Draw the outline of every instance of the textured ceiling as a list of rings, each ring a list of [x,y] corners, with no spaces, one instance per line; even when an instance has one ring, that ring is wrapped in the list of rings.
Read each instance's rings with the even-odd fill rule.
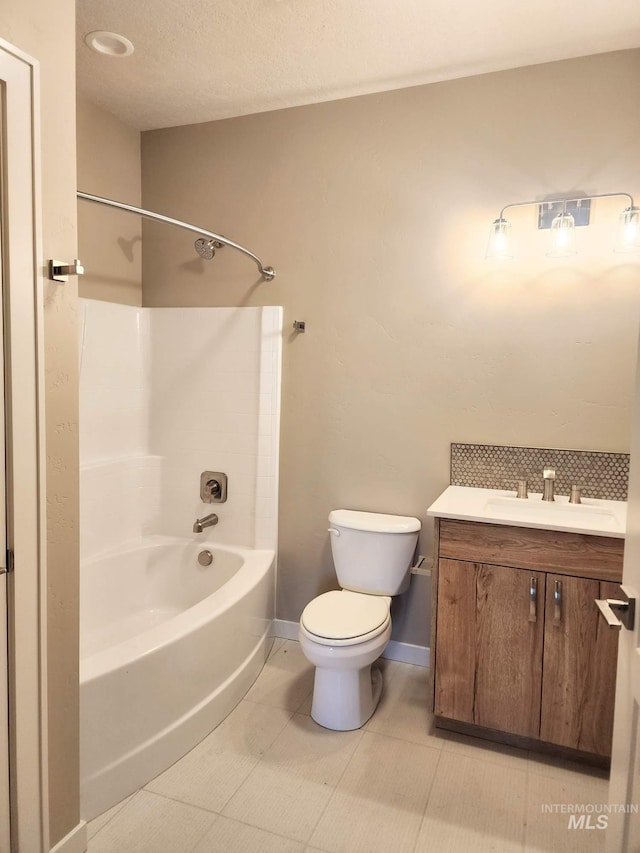
[[[429,0],[202,0],[77,0],[78,45],[77,50],[78,85],[81,92],[134,127],[148,129],[200,122],[404,87],[548,61],[640,46],[640,2],[633,0]],[[137,48],[131,57],[113,58],[94,53],[83,44],[83,35],[93,30],[114,30],[131,39]]]

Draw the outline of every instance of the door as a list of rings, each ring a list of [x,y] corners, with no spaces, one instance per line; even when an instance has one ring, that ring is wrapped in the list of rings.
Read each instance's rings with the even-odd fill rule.
[[[616,584],[569,576],[548,574],[546,581],[545,627],[543,667],[541,739],[558,745],[606,756],[610,755],[612,732],[618,634],[609,629],[593,604],[594,599],[615,597],[618,589]]]
[[[43,351],[41,259],[39,197],[39,85],[36,61],[0,38],[1,143],[0,172],[1,287],[0,312],[0,374],[5,380],[0,392],[0,451],[4,465],[0,463],[0,821],[2,836],[0,851],[49,851],[47,782],[46,663],[45,456],[42,427],[44,423],[43,388]],[[9,731],[10,827],[7,817],[7,713]],[[15,570],[5,573],[7,547],[14,556]],[[5,846],[10,828],[11,846]]]
[[[8,611],[6,561],[5,465],[4,412],[4,350],[2,338],[2,300],[0,300],[0,486],[0,853],[7,853],[10,849],[10,799],[9,776],[9,698],[8,683],[9,677],[8,654]],[[0,295],[3,291],[3,257],[2,198],[4,190],[1,169],[0,172]],[[3,127],[5,111],[4,106],[4,90],[0,87],[0,163],[4,162],[3,144],[5,136]]]
[[[7,638],[7,608],[6,573],[0,568],[0,624],[0,853],[7,853],[10,849],[10,811],[9,778],[8,698],[8,661]]]
[[[436,659],[436,714],[488,728],[530,737],[539,737],[542,670],[543,613],[545,580],[544,573],[440,558],[438,580],[438,645]]]
[[[610,816],[607,834],[607,850],[611,853],[637,853],[640,849],[640,814],[637,809],[640,805],[640,620],[637,612],[632,630],[620,628],[612,759],[609,797],[611,804],[623,804],[629,810]],[[640,590],[640,370],[637,369],[631,447],[631,467],[623,575],[623,582],[630,595],[636,596],[636,607]]]

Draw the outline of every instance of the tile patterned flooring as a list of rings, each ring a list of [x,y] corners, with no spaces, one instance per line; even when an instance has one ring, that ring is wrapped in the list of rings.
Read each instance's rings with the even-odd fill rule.
[[[228,718],[193,750],[148,785],[89,824],[89,853],[322,853],[555,853],[588,853],[605,850],[603,830],[568,829],[567,813],[542,813],[542,804],[604,803],[607,799],[607,778],[603,772],[466,737],[434,731],[427,710],[428,670],[410,665],[384,660],[385,691],[374,717],[359,731],[340,733],[321,729],[310,717],[313,671],[294,641],[276,640],[270,657],[256,683]]]

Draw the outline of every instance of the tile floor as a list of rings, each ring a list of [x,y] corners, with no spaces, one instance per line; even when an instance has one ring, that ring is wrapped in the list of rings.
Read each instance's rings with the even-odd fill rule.
[[[89,823],[89,853],[330,853],[516,853],[587,853],[604,850],[603,830],[568,829],[568,814],[542,813],[542,804],[606,803],[608,782],[602,772],[457,735],[433,731],[427,710],[428,670],[384,660],[385,690],[379,709],[363,729],[345,733],[331,732],[316,725],[310,716],[313,672],[295,641],[276,640],[269,660],[250,692],[228,718],[192,751],[140,791]]]

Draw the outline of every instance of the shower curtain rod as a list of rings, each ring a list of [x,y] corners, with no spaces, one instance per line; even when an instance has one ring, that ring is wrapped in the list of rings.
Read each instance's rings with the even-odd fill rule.
[[[78,191],[76,196],[84,200],[117,208],[143,217],[173,225],[209,238],[237,250],[251,258],[256,264],[263,278],[268,281],[273,280],[276,274],[274,269],[269,266],[264,266],[260,258],[249,250],[221,235],[200,228],[185,222],[160,214],[110,199]]]

